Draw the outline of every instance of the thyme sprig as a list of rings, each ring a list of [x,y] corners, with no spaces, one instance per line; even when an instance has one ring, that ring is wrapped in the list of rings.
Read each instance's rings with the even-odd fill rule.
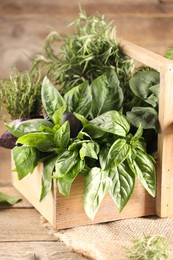
[[[37,69],[31,72],[26,72],[22,73],[15,69],[8,79],[0,81],[0,114],[1,118],[5,119],[5,113],[8,112],[12,119],[27,117],[37,116],[40,114],[41,108],[41,75]]]

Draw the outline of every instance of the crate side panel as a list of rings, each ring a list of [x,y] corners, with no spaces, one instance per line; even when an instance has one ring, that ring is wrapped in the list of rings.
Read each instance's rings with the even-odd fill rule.
[[[36,208],[41,214],[44,217],[54,226],[55,226],[55,204],[56,202],[53,188],[52,190],[42,202],[39,202],[41,189],[41,184],[42,168],[42,164],[39,164],[35,169],[35,171],[31,174],[29,174],[21,180],[18,180],[17,174],[16,172],[12,172],[12,183],[15,188]]]
[[[121,213],[119,213],[117,209],[115,204],[110,196],[108,194],[104,199],[95,218],[92,222],[86,215],[84,209],[83,202],[84,178],[79,176],[73,184],[71,192],[69,197],[64,197],[57,193],[57,198],[56,206],[57,204],[56,215],[57,229],[63,229],[83,225],[99,223],[103,222],[107,222],[120,219],[138,217],[142,216],[155,215],[155,200],[147,193],[139,182],[136,182],[136,186],[133,193],[131,198]]]

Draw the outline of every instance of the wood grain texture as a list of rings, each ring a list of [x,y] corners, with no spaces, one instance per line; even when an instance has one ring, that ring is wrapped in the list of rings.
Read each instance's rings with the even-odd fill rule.
[[[50,236],[48,233],[47,229],[46,229],[41,225],[40,220],[40,214],[34,209],[30,209],[24,208],[18,209],[13,208],[9,209],[0,209],[0,225],[1,229],[0,236],[0,241],[6,242],[13,241],[49,241],[56,240],[54,236]]]
[[[0,259],[5,260],[59,260],[82,260],[89,259],[82,256],[73,252],[69,252],[66,247],[62,242],[55,242],[57,241],[51,242],[46,241],[44,242],[35,241],[33,242],[5,242],[0,242]]]
[[[128,203],[124,209],[121,213],[119,213],[115,204],[110,196],[108,194],[104,199],[94,220],[92,221],[88,218],[84,210],[84,201],[83,197],[84,187],[84,178],[80,177],[77,177],[73,184],[71,189],[70,196],[65,197],[58,193],[56,186],[54,182],[54,188],[50,194],[45,198],[43,202],[39,202],[39,198],[41,189],[41,165],[38,166],[40,167],[36,167],[34,173],[26,176],[25,178],[19,181],[16,174],[12,173],[12,179],[14,187],[17,188],[20,193],[40,212],[42,216],[46,218],[57,230],[77,226],[111,221],[126,218],[138,217],[142,216],[153,215],[155,214],[155,201],[144,189],[140,183],[136,180],[136,185],[132,196]]]
[[[85,260],[86,258],[78,254],[71,252],[67,248],[63,242],[57,240],[57,238],[52,235],[50,230],[45,227],[42,222],[42,218],[40,218],[40,214],[34,209],[30,205],[24,198],[22,202],[17,204],[13,206],[9,206],[5,209],[1,207],[0,210],[0,225],[1,229],[0,236],[0,259],[5,260],[34,260],[38,259],[47,260],[67,259],[72,260]],[[0,183],[0,191],[6,192],[7,194],[14,195],[20,195],[12,186],[10,186]]]
[[[56,228],[61,229],[83,225],[93,224],[98,223],[108,222],[121,219],[139,217],[144,216],[155,215],[155,201],[144,189],[139,181],[136,180],[135,188],[131,197],[127,204],[121,213],[119,213],[117,208],[111,197],[107,194],[103,200],[95,217],[93,221],[89,219],[84,210],[84,200],[83,196],[84,190],[84,177],[78,177],[73,184],[71,189],[70,196],[65,197],[57,193],[56,204]]]
[[[1,63],[0,78],[4,78],[8,76],[14,65],[15,65],[22,70],[30,69],[31,64],[28,57],[32,58],[37,53],[41,51],[43,39],[51,31],[50,26],[61,33],[66,31],[68,24],[78,16],[79,10],[79,5],[78,1],[46,1],[15,1],[9,0],[0,2],[0,33],[1,31],[0,45]],[[135,43],[158,53],[163,54],[165,50],[172,42],[173,29],[171,25],[173,21],[173,5],[166,5],[162,4],[158,1],[154,1],[150,2],[146,1],[141,5],[142,1],[130,1],[134,4],[127,4],[128,1],[124,2],[120,1],[81,1],[81,4],[84,10],[90,15],[104,14],[108,20],[114,20],[117,28],[117,34],[125,39]]]

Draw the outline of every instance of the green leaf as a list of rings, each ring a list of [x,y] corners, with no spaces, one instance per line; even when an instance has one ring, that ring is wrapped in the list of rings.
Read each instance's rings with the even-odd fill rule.
[[[150,129],[152,128],[157,130],[158,126],[158,114],[156,110],[154,108],[150,107],[133,107],[131,111],[126,113],[127,120],[128,120],[130,124],[138,128],[141,123],[142,128],[145,129]]]
[[[60,193],[65,196],[68,196],[70,193],[71,186],[73,182],[77,176],[84,167],[85,166],[85,162],[81,160],[79,160],[68,173],[61,178],[58,179],[58,188]]]
[[[125,137],[129,131],[130,130],[130,126],[127,121],[125,117],[123,115],[116,111],[109,111],[101,115],[90,121],[90,123],[84,127],[84,131],[88,133],[92,138],[94,133],[94,137],[96,136],[97,132],[99,137],[103,136],[103,132],[111,133],[115,134],[119,136]],[[92,135],[93,130],[94,128],[94,132]]]
[[[14,124],[13,123],[7,124],[6,125],[7,128],[12,134],[13,135],[18,138],[26,134],[27,133],[37,132],[40,131],[40,127],[44,126],[52,129],[53,128],[53,124],[47,120],[43,119],[33,119],[24,121]]]
[[[106,131],[102,130],[101,128],[89,123],[83,128],[82,132],[83,130],[83,133],[85,133],[93,139],[95,139],[103,137],[105,135]],[[80,132],[78,135],[80,136]]]
[[[132,140],[138,140],[142,137],[143,133],[142,125],[140,123],[139,126],[135,134],[132,138]]]
[[[2,192],[0,192],[0,204],[8,204],[13,205],[20,201],[22,199],[20,197],[16,196],[11,196]]]
[[[91,169],[91,170],[85,177],[84,199],[84,208],[87,215],[91,220],[93,220],[97,212],[102,201],[109,189],[110,188],[111,182],[110,178],[108,177],[108,173],[107,171],[103,171],[99,168],[95,167]]]
[[[62,148],[66,148],[70,140],[70,126],[68,121],[67,121],[55,132],[54,137],[54,139],[56,146]]]
[[[86,126],[84,125],[88,124],[88,120],[82,115],[75,112],[73,113],[75,117],[81,121],[83,126]]]
[[[96,142],[90,141],[92,142],[84,142],[83,141],[82,146],[79,152],[79,153],[81,160],[84,160],[85,157],[89,157],[94,159],[98,159],[99,147],[99,146]]]
[[[107,158],[109,150],[109,147],[105,147],[107,146],[103,147],[102,148],[99,154],[99,162],[102,170],[104,170],[106,166]]]
[[[39,151],[46,152],[53,151],[55,147],[54,136],[54,135],[49,133],[43,132],[35,132],[37,133],[33,133],[27,134],[21,137],[17,140],[17,143],[28,145],[32,147],[36,147]]]
[[[91,90],[87,81],[86,81],[81,84],[75,87],[70,90],[64,95],[64,99],[67,105],[67,110],[71,112],[75,112],[82,115],[86,117],[89,115],[91,107],[91,103],[92,99]]]
[[[127,157],[129,153],[130,149],[130,146],[125,139],[117,139],[112,145],[108,153],[107,158],[105,169],[109,169],[111,167],[112,163],[115,167],[122,163]]]
[[[137,73],[130,79],[129,83],[130,87],[134,94],[144,100],[148,98],[151,92],[151,87],[155,85],[159,86],[158,85],[158,84],[160,81],[160,76],[158,72],[154,71],[142,71]]]
[[[55,171],[54,178],[60,178],[64,177],[67,173],[69,173],[74,166],[79,161],[78,152],[78,151],[74,150],[76,151],[66,151],[61,154],[57,160],[55,166]]]
[[[26,176],[28,174],[33,172],[39,161],[39,155],[38,150],[32,147],[22,146],[19,147],[15,147],[12,151],[13,153],[13,157],[18,175],[19,180],[20,180]]]
[[[124,162],[115,167],[113,167],[111,168],[109,176],[112,181],[112,185],[109,192],[114,201],[118,208],[121,213],[122,210],[125,206],[130,198],[131,195],[134,189],[135,181],[135,176],[131,169],[129,167],[125,160]]]
[[[43,81],[41,92],[42,104],[43,102],[44,109],[45,109],[48,116],[53,119],[53,116],[56,111],[60,108],[66,105],[65,104],[65,103],[62,96],[61,96],[59,92],[53,84],[51,83],[47,77],[45,77]]]
[[[61,127],[62,123],[62,118],[64,111],[65,113],[66,107],[64,104],[62,107],[61,107],[57,110],[56,110],[52,116],[52,119],[54,123],[60,125]]]
[[[42,182],[42,186],[40,198],[40,201],[42,201],[47,195],[51,190],[52,188],[52,177],[55,166],[56,161],[58,157],[57,156],[55,157],[43,162],[43,167]]]
[[[119,81],[116,73],[114,69],[111,68],[105,73],[100,76],[93,81],[92,82],[91,86],[92,98],[92,117],[94,118],[108,111],[113,110],[118,110],[121,108],[123,100],[123,92],[119,85]]]
[[[155,197],[156,191],[156,175],[155,166],[153,162],[153,158],[147,154],[142,151],[137,149],[135,153],[135,158],[128,161],[130,167],[137,176],[140,181],[144,187],[148,192],[151,196]]]

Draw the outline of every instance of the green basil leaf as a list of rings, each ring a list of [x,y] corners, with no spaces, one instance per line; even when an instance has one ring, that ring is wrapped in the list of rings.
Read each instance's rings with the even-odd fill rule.
[[[144,101],[149,104],[154,108],[157,108],[158,104],[158,98],[153,94],[152,94]]]
[[[84,160],[85,157],[89,157],[94,159],[98,159],[99,147],[99,146],[96,142],[90,141],[92,142],[84,142],[83,141],[82,146],[79,152],[79,153],[81,160]]]
[[[12,135],[18,138],[26,134],[27,133],[37,132],[40,131],[40,127],[43,126],[48,127],[52,129],[53,128],[53,124],[47,120],[43,119],[30,119],[32,120],[28,120],[20,122],[15,124],[11,123],[10,124],[6,124],[7,129],[12,133]]]
[[[84,161],[80,160],[79,160],[68,173],[61,178],[58,179],[58,188],[60,193],[65,196],[68,196],[70,193],[71,186],[73,182],[77,176],[84,167],[85,165]]]
[[[52,116],[52,119],[54,123],[61,126],[62,124],[62,118],[64,111],[65,113],[66,107],[64,104],[62,107],[61,107],[57,110],[56,110]]]
[[[43,126],[40,126],[40,132],[44,132],[52,134],[54,134],[54,130],[52,128],[45,126],[41,125]]]
[[[102,148],[99,154],[99,162],[102,170],[104,170],[106,167],[107,158],[109,150],[109,147],[106,147]]]
[[[118,110],[121,108],[123,100],[123,92],[119,85],[119,81],[115,71],[114,69],[109,69],[107,72],[97,78],[91,83],[92,101],[92,111],[91,116],[94,118],[108,111],[113,110]]]
[[[154,71],[142,71],[137,73],[130,79],[129,83],[130,87],[134,94],[142,99],[147,99],[151,92],[151,90],[150,90],[152,86],[158,84],[160,81],[160,76],[158,72]]]
[[[103,137],[105,135],[106,131],[102,130],[101,128],[96,126],[89,123],[83,128],[82,132],[83,130],[83,133],[85,133],[93,139],[97,139]]]
[[[126,113],[127,120],[128,120],[130,124],[138,128],[141,123],[142,128],[145,129],[149,129],[153,128],[157,130],[158,126],[158,114],[156,110],[154,108],[150,107],[133,107],[131,111]]]
[[[33,133],[27,134],[18,138],[17,143],[24,144],[28,145],[32,147],[36,147],[39,150],[43,152],[46,152],[53,151],[55,147],[54,136],[54,135],[49,133],[43,132],[35,132],[37,133]]]
[[[119,136],[125,137],[129,131],[130,129],[130,127],[126,119],[123,115],[116,111],[109,111],[101,115],[90,121],[90,123],[84,127],[84,131],[88,133],[92,138],[94,133],[95,138],[95,133],[99,132],[98,133],[99,138],[100,137],[103,136],[103,132],[106,132],[115,134]],[[93,135],[92,133],[93,129],[95,129]]]
[[[125,160],[123,163],[115,167],[112,167],[110,171],[109,176],[112,181],[112,185],[109,192],[114,201],[118,208],[120,212],[121,212],[123,208],[124,208],[130,198],[131,195],[134,189],[135,181],[135,176],[131,169],[129,167]]]
[[[58,157],[57,156],[55,157],[43,162],[43,167],[42,182],[42,186],[40,198],[40,201],[42,201],[47,195],[51,190],[52,188],[52,177],[55,166],[56,161]]]
[[[129,163],[129,165],[133,171],[137,176],[140,181],[144,187],[148,192],[151,196],[155,197],[156,189],[156,174],[155,167],[153,162],[153,158],[142,151],[140,150],[136,150],[134,159],[128,161]]]
[[[70,140],[70,126],[68,121],[67,121],[55,132],[54,137],[54,139],[56,146],[62,148],[66,148]]]
[[[16,170],[18,174],[18,179],[20,180],[26,176],[28,174],[33,172],[39,161],[39,154],[37,149],[32,147],[22,146],[18,147],[13,148],[12,153],[13,153],[13,157],[15,164]]]
[[[78,155],[78,151],[74,150],[76,151],[66,151],[61,154],[57,160],[55,166],[55,173],[53,177],[56,178],[60,178],[64,177],[67,173],[71,171],[71,170],[78,161],[79,159]]]
[[[88,124],[88,120],[82,115],[75,112],[73,113],[75,117],[81,121],[83,126],[87,125]]]
[[[85,140],[75,139],[71,145],[69,145],[68,150],[71,151],[78,149],[79,150],[82,146],[83,143],[88,141]]]
[[[91,140],[91,139],[90,135],[89,135],[81,130],[78,134],[77,138],[82,140],[86,138],[87,139]]]
[[[158,98],[159,98],[160,86],[160,84],[155,84],[157,85],[152,85],[154,86],[150,87],[150,91]]]
[[[0,192],[0,204],[8,204],[13,205],[20,201],[22,199],[20,197],[16,196],[11,196],[2,192]]]
[[[105,195],[108,191],[110,187],[111,183],[111,181],[109,177],[108,178],[108,173],[107,171],[103,171],[99,168],[95,167],[91,169],[91,171],[85,176],[85,180],[84,197],[84,208],[87,215],[91,220],[93,220]]]
[[[54,119],[53,116],[55,112],[56,111],[60,108],[66,105],[65,104],[63,97],[60,94],[58,90],[56,88],[49,80],[46,76],[43,81],[41,92],[42,103],[47,114],[51,119]]]
[[[115,167],[122,163],[127,157],[129,153],[130,149],[130,146],[125,139],[117,139],[111,146],[107,156],[107,160],[106,162],[105,169],[109,169],[111,167],[112,163]]]
[[[71,112],[75,112],[82,115],[86,117],[89,115],[91,107],[91,103],[92,99],[91,91],[89,85],[87,81],[86,81],[81,84],[75,87],[70,90],[64,95],[64,99],[67,105],[67,110]]]
[[[142,125],[140,123],[139,126],[135,134],[132,138],[132,140],[138,140],[142,137],[143,133]]]

